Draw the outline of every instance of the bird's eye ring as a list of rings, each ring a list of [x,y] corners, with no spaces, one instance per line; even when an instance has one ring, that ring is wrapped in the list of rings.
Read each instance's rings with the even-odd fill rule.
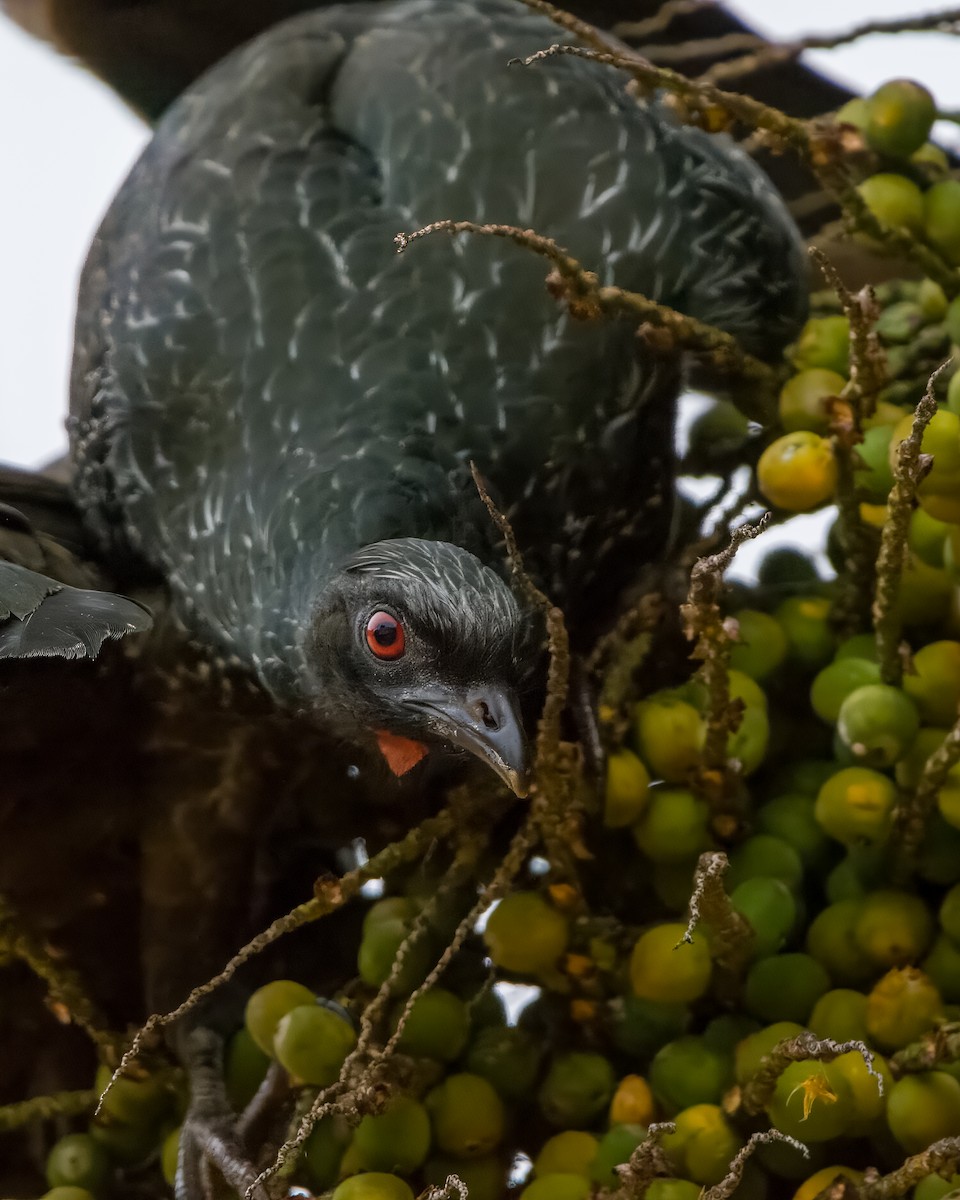
[[[366,643],[376,658],[383,660],[393,660],[402,656],[405,649],[405,636],[402,624],[395,616],[384,611],[377,611],[368,619],[365,630]]]

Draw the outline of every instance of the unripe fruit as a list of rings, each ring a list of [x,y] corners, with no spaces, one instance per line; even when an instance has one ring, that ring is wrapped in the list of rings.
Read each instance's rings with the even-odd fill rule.
[[[896,790],[891,780],[875,771],[862,767],[851,767],[840,771],[825,782],[818,794],[815,807],[816,819],[828,834],[847,845],[855,845],[861,842],[881,842],[886,839],[897,798]]]
[[[467,1073],[448,1075],[444,1081],[428,1093],[424,1103],[431,1118],[435,1143],[442,1151],[458,1157],[475,1158],[488,1154],[497,1146],[503,1137],[505,1120],[503,1104],[490,1083],[481,1077]]]
[[[688,1003],[702,996],[709,986],[712,970],[709,948],[704,937],[696,935],[690,943],[682,942],[687,927],[679,922],[655,926],[643,933],[634,946],[630,960],[629,973],[634,994],[639,998],[669,1003]]]
[[[336,1187],[332,1194],[331,1200],[414,1200],[414,1194],[409,1184],[395,1175],[371,1172],[355,1175],[345,1180]]]
[[[591,1124],[608,1106],[614,1090],[615,1080],[613,1069],[608,1060],[599,1054],[586,1052],[568,1052],[555,1058],[539,1090],[538,1096],[541,1112],[552,1125],[562,1128],[572,1128]]]
[[[604,799],[603,823],[606,828],[620,828],[631,825],[640,818],[647,805],[649,797],[650,775],[642,761],[629,749],[623,748],[608,755]]]
[[[923,195],[915,183],[901,175],[892,173],[878,173],[863,181],[857,188],[867,207],[882,224],[896,229],[903,228],[914,234],[919,234],[924,229],[925,209]]]
[[[895,1083],[889,1094],[887,1105],[887,1120],[894,1137],[908,1154],[916,1154],[927,1148],[930,1144],[943,1138],[960,1135],[960,1082],[945,1072],[933,1071],[906,1075]]]
[[[867,100],[864,134],[869,145],[879,153],[898,158],[907,158],[925,144],[936,115],[936,104],[929,90],[918,82],[907,79],[896,79],[883,84]]]
[[[296,1007],[315,1004],[316,1000],[315,994],[305,986],[293,981],[280,979],[272,981],[253,992],[246,1005],[245,1016],[246,1027],[257,1046],[267,1055],[273,1057],[273,1042],[277,1027],[282,1017]]]
[[[881,767],[891,766],[907,753],[919,729],[920,719],[916,704],[900,689],[876,682],[856,689],[844,699],[837,717],[837,732],[842,741],[854,757]]]
[[[757,465],[757,479],[761,492],[772,505],[791,512],[806,512],[818,507],[833,497],[837,481],[837,465],[830,441],[812,432],[801,430],[776,439],[766,448]]]
[[[553,967],[567,946],[569,934],[567,919],[536,892],[514,892],[504,898],[489,917],[483,935],[489,955],[496,965],[506,970],[529,974],[535,974]]]
[[[924,195],[924,233],[926,238],[944,257],[952,266],[960,265],[960,182],[949,179],[934,184]]]
[[[285,1015],[279,1023],[274,1039],[274,1054],[283,1067],[296,1079],[322,1088],[336,1081],[346,1057],[356,1044],[357,1036],[349,1022],[332,1010],[321,1005],[314,1004],[295,1008]]]
[[[835,371],[817,367],[800,371],[789,379],[780,392],[779,401],[780,422],[787,433],[806,430],[825,435],[829,429],[830,420],[827,404],[828,400],[839,396],[848,381]]]
[[[843,314],[811,318],[806,322],[789,354],[792,363],[799,373],[809,369],[829,370],[840,376],[843,382],[849,366],[849,351],[850,329],[849,319]]]

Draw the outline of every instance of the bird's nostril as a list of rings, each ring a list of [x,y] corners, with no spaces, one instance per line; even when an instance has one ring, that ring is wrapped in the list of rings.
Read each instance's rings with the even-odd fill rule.
[[[474,707],[478,716],[488,730],[495,731],[499,729],[499,722],[493,714],[489,706],[486,701],[478,700]]]

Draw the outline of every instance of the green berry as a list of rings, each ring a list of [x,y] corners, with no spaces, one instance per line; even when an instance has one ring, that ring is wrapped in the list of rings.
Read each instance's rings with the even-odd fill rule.
[[[488,952],[494,964],[504,969],[524,974],[534,974],[552,968],[566,949],[569,935],[567,919],[537,892],[514,892],[504,898],[489,917],[483,935]]]
[[[960,265],[960,182],[949,179],[934,184],[924,195],[924,216],[923,229],[926,239],[938,250],[951,265]]]
[[[886,968],[911,964],[919,961],[933,940],[933,922],[927,906],[922,899],[909,893],[890,890],[881,890],[868,894],[862,901],[854,929],[854,936],[861,949],[876,966]]]
[[[790,358],[795,368],[800,372],[810,369],[828,370],[840,376],[843,381],[849,367],[849,350],[850,328],[848,317],[841,315],[809,318],[790,352]]]
[[[470,1160],[457,1159],[451,1156],[435,1156],[428,1160],[423,1169],[425,1183],[442,1188],[449,1175],[456,1175],[467,1188],[469,1200],[502,1200],[509,1172],[506,1164],[500,1156],[493,1154]]]
[[[554,1059],[540,1088],[538,1095],[540,1109],[550,1124],[560,1128],[573,1128],[589,1125],[606,1110],[615,1089],[616,1079],[610,1062],[600,1054],[589,1052],[567,1052]]]
[[[916,704],[922,719],[926,724],[950,727],[955,723],[960,712],[960,642],[943,640],[931,643],[917,650],[913,656],[913,672],[904,676],[903,688]]]
[[[931,516],[918,506],[911,514],[908,541],[909,549],[925,564],[936,569],[942,569],[944,565],[944,557],[945,541],[951,529],[950,525]],[[960,379],[960,371],[954,378]],[[908,694],[914,694],[907,687]],[[958,389],[958,399],[960,399],[960,389]]]
[[[702,996],[709,987],[712,969],[708,945],[702,936],[696,936],[690,943],[683,940],[687,926],[679,923],[668,923],[655,926],[643,933],[634,945],[629,966],[629,975],[634,994],[639,998],[664,1003],[688,1003]]]
[[[709,1047],[702,1036],[687,1035],[668,1043],[658,1050],[651,1062],[648,1071],[649,1083],[659,1106],[668,1117],[697,1103],[719,1103],[723,1094],[733,1081],[733,1069],[732,1054]]]
[[[772,1125],[780,1131],[805,1142],[823,1142],[842,1135],[845,1131],[848,1119],[837,1099],[826,1065],[814,1060],[803,1060],[789,1064],[778,1076],[773,1097],[765,1109]]]
[[[736,1082],[742,1087],[754,1077],[766,1059],[780,1042],[794,1038],[803,1032],[803,1026],[793,1022],[777,1022],[745,1037],[737,1046],[735,1052],[734,1065]]]
[[[776,620],[768,614],[754,609],[740,609],[734,615],[738,628],[738,637],[731,654],[730,666],[757,680],[766,679],[783,663],[787,652],[786,636]]]
[[[802,666],[817,669],[831,658],[833,651],[833,637],[829,625],[830,601],[825,597],[812,595],[790,596],[775,609],[774,614],[787,636],[790,657]]]
[[[332,1193],[331,1200],[414,1200],[414,1194],[409,1184],[395,1175],[383,1173],[364,1173],[355,1175],[340,1183]]]
[[[765,876],[779,879],[792,889],[798,888],[803,881],[803,864],[798,852],[786,842],[772,835],[759,833],[747,839],[731,854],[730,865],[725,878],[725,886],[730,892],[747,879]]]
[[[466,1006],[460,998],[443,988],[434,987],[418,996],[407,1014],[397,1048],[405,1054],[430,1058],[443,1062],[450,1062],[458,1058],[467,1042],[470,1022]],[[406,1005],[401,1000],[395,1008],[392,1025],[395,1030]]]
[[[781,949],[795,927],[798,914],[797,903],[789,887],[780,880],[770,877],[758,877],[746,880],[734,889],[730,897],[733,908],[745,918],[753,932],[752,954],[754,958],[761,958],[774,953]]]
[[[919,729],[920,717],[914,702],[901,689],[880,683],[872,683],[856,689],[844,699],[837,717],[837,731],[844,744],[855,758],[881,767],[894,765],[908,751]]]
[[[868,997],[866,1019],[870,1040],[884,1050],[899,1049],[916,1040],[933,1027],[942,1014],[943,1002],[937,987],[925,973],[913,967],[892,969],[875,984]]]
[[[806,950],[825,967],[834,982],[841,985],[853,985],[864,982],[876,973],[876,965],[857,941],[856,930],[863,906],[862,899],[846,899],[834,903],[823,909],[810,924],[806,938]]]
[[[106,1150],[88,1133],[72,1133],[64,1136],[55,1143],[47,1157],[45,1171],[47,1182],[51,1188],[60,1187],[74,1187],[84,1189],[96,1195],[106,1190],[112,1175],[112,1166]]]
[[[807,1023],[811,1031],[819,1038],[829,1038],[837,1041],[868,1040],[866,1021],[867,997],[861,992],[850,989],[835,989],[826,992],[816,1001]]]
[[[917,185],[901,175],[892,173],[879,173],[864,180],[857,188],[867,207],[882,224],[896,229],[903,228],[914,234],[919,234],[924,229],[925,217],[924,197]]]
[[[423,1164],[430,1149],[431,1139],[430,1119],[425,1108],[407,1095],[395,1095],[381,1114],[364,1116],[355,1132],[353,1142],[358,1163],[366,1171],[385,1171],[405,1175],[410,1173]]]
[[[864,767],[849,767],[838,772],[824,783],[818,794],[815,807],[816,820],[828,834],[849,847],[864,842],[878,843],[886,840],[897,797],[896,790],[891,780],[878,772]]]
[[[549,1138],[543,1145],[533,1164],[534,1173],[538,1176],[560,1173],[565,1174],[575,1174],[589,1179],[592,1164],[597,1152],[599,1141],[598,1137],[591,1133],[577,1130],[566,1130]]]
[[[693,1106],[678,1114],[675,1119],[676,1132],[662,1137],[661,1142],[666,1156],[678,1173],[703,1185],[717,1184],[726,1174],[731,1160],[741,1148],[742,1141],[718,1105],[701,1104]]]
[[[752,965],[746,979],[744,1001],[746,1008],[756,1016],[767,1021],[787,1021],[806,1022],[814,1005],[830,988],[830,978],[824,967],[813,957],[802,953],[776,954],[759,960]]]
[[[944,1072],[933,1071],[906,1075],[895,1083],[889,1093],[887,1104],[887,1121],[891,1132],[907,1154],[917,1154],[939,1139],[960,1136],[960,1082]]]
[[[835,371],[817,367],[800,371],[789,379],[780,392],[779,401],[780,422],[786,432],[806,430],[825,435],[830,427],[829,401],[839,396],[848,382],[843,376]]]
[[[654,777],[674,783],[683,783],[698,763],[705,736],[705,724],[699,711],[692,705],[669,693],[658,693],[637,704],[634,710],[634,738],[640,755]]]
[[[646,807],[649,799],[650,775],[643,763],[632,751],[624,748],[614,752],[608,758],[604,797],[603,822],[606,828],[620,828],[631,825],[640,818]]]
[[[940,934],[935,940],[930,951],[922,963],[922,970],[929,978],[947,1003],[954,1004],[960,1002],[960,948],[946,934]]]
[[[321,1119],[315,1124],[303,1145],[302,1161],[310,1181],[316,1190],[326,1190],[334,1186],[340,1174],[340,1167],[344,1152],[351,1140],[351,1131],[341,1116],[328,1116]]]
[[[919,83],[908,79],[895,79],[882,85],[867,99],[865,134],[868,144],[879,153],[897,158],[907,158],[926,142],[936,115],[936,104],[929,90]]]
[[[524,1187],[520,1194],[520,1200],[587,1200],[591,1190],[589,1179],[577,1174],[552,1173],[538,1177]]]
[[[280,1020],[294,1008],[315,1003],[315,994],[303,985],[293,981],[281,979],[273,981],[256,990],[250,997],[246,1005],[245,1016],[246,1028],[257,1047],[265,1054],[273,1057],[273,1041]]]
[[[681,1003],[668,1003],[643,999],[634,995],[627,995],[612,1002],[612,1024],[611,1033],[614,1044],[621,1051],[638,1059],[648,1059],[660,1045],[684,1033],[689,1022],[689,1010]]]
[[[235,1112],[241,1112],[255,1095],[267,1072],[272,1056],[265,1053],[255,1041],[248,1028],[244,1027],[237,1031],[227,1045],[224,1067],[224,1079],[228,1101]]]
[[[514,1026],[481,1028],[471,1043],[465,1061],[467,1070],[488,1080],[505,1100],[514,1101],[529,1095],[534,1085],[539,1069],[541,1051],[537,1042],[527,1030]]]
[[[709,812],[707,804],[688,789],[668,788],[656,788],[651,793],[646,811],[632,829],[633,836],[641,852],[654,863],[686,863],[691,861],[711,844],[708,829]]]
[[[160,1153],[161,1169],[165,1182],[172,1187],[174,1187],[179,1158],[180,1127],[176,1127],[163,1140]]]
[[[756,826],[759,832],[771,835],[790,845],[798,855],[805,869],[818,869],[822,867],[829,853],[830,843],[815,817],[813,798],[799,793],[790,793],[778,796],[762,805],[756,815]]]
[[[476,1158],[489,1154],[501,1142],[505,1127],[505,1115],[502,1102],[490,1083],[479,1076],[464,1072],[447,1076],[444,1081],[428,1093],[424,1103],[431,1119],[435,1144],[442,1151],[455,1157]]]
[[[295,1080],[321,1087],[328,1086],[336,1081],[346,1058],[356,1044],[357,1036],[351,1024],[330,1008],[315,1003],[294,1008],[281,1019],[274,1038],[274,1055]]]
[[[893,475],[889,461],[889,447],[893,432],[893,427],[889,425],[877,425],[865,431],[862,443],[855,449],[859,460],[854,477],[856,486],[872,500],[878,503],[884,503],[893,485]]]
[[[619,1124],[611,1127],[601,1138],[591,1169],[590,1177],[593,1183],[603,1188],[616,1188],[620,1181],[616,1168],[628,1162],[633,1152],[646,1136],[646,1128],[637,1124]]]

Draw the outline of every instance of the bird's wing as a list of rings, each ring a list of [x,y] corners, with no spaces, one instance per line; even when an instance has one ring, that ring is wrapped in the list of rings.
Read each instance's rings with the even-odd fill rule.
[[[96,658],[105,641],[148,630],[152,624],[151,615],[145,607],[132,600],[110,593],[72,587],[13,563],[0,562],[0,659],[44,657],[79,658]]]
[[[150,628],[152,621],[148,610],[135,601],[92,587],[98,579],[79,557],[84,540],[77,512],[64,483],[46,474],[0,466],[0,659],[43,657],[95,658],[105,641]]]

